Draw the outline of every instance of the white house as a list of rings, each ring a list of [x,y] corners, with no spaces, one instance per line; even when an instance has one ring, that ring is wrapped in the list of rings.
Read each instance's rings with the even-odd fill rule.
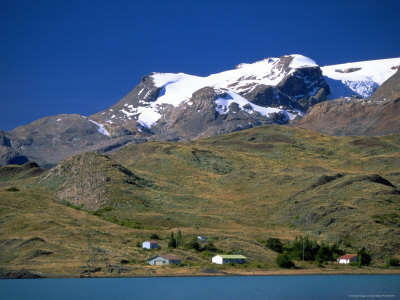
[[[349,264],[351,262],[357,262],[358,260],[358,258],[357,254],[345,254],[347,255],[340,256],[337,260],[338,263],[341,264]]]
[[[156,241],[146,241],[142,243],[142,248],[145,249],[154,249],[158,248],[158,242]]]
[[[199,241],[206,241],[207,239],[207,237],[203,236],[199,236],[197,237]]]
[[[212,258],[212,263],[219,264],[223,264],[232,263],[241,264],[245,263],[247,259],[245,256],[241,255],[217,255]]]
[[[167,255],[163,254],[165,255],[160,255],[152,257],[147,260],[148,264],[153,265],[159,265],[176,264],[180,265],[181,263],[181,259],[173,255]]]

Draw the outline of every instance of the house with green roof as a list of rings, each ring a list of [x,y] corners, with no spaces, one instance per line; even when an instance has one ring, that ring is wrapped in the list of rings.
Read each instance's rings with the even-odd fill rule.
[[[212,263],[219,264],[226,264],[230,263],[241,264],[245,263],[247,259],[245,256],[241,255],[217,255],[212,258]]]

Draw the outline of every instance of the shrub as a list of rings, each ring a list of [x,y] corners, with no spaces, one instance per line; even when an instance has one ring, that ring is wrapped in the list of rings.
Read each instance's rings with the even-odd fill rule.
[[[16,192],[20,190],[16,187],[10,187],[5,190],[7,191]]]
[[[214,254],[208,251],[203,251],[200,253],[200,257],[204,259],[207,259],[213,256]]]
[[[281,253],[283,252],[283,245],[280,240],[281,239],[275,238],[268,238],[266,242],[266,247],[276,252]]]
[[[282,253],[277,256],[276,261],[277,265],[282,268],[290,268],[294,267],[294,263],[292,262],[290,258],[286,253]]]
[[[157,240],[160,238],[158,236],[157,233],[153,233],[150,235],[150,239]]]
[[[400,260],[396,258],[390,258],[389,261],[389,265],[392,266],[400,266]]]
[[[215,252],[219,251],[218,250],[212,242],[210,242],[206,244],[201,250],[202,251]]]
[[[187,245],[186,243],[186,247],[189,249],[192,249],[198,252],[202,251],[200,249],[200,243],[199,245],[198,241],[193,241],[189,242]]]

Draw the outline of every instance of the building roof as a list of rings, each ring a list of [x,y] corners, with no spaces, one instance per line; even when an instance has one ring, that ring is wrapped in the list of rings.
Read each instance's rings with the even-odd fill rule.
[[[347,254],[345,255],[341,256],[337,259],[349,259],[359,256],[356,254]]]
[[[177,256],[166,254],[162,254],[164,255],[159,255],[162,257],[169,260],[180,260],[180,258],[176,257]]]
[[[144,241],[146,242],[150,242],[148,243],[155,244],[153,243],[158,244],[158,242],[156,241]]]
[[[241,255],[217,255],[215,256],[219,256],[223,258],[230,259],[248,259],[245,256]]]

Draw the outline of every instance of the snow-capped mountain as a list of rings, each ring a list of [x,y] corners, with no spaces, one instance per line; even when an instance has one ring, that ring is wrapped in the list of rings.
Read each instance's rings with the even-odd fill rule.
[[[397,67],[400,63],[400,58],[359,62],[320,67],[311,59],[301,55],[290,55],[277,58],[268,58],[251,64],[241,63],[235,69],[203,77],[179,73],[153,73],[143,78],[141,83],[119,102],[110,108],[92,116],[90,118],[103,125],[115,136],[128,133],[141,135],[146,132],[155,138],[188,139],[200,136],[213,135],[270,123],[286,123],[298,116],[302,117],[310,107],[322,101],[344,97],[354,97],[363,98],[371,96],[382,83],[395,73]],[[192,97],[208,88],[206,101]]]
[[[377,98],[370,97],[381,84],[395,73],[400,63],[400,58],[360,62],[320,67],[312,59],[299,55],[288,55],[278,58],[269,58],[253,63],[242,63],[231,70],[203,77],[180,73],[153,73],[143,77],[140,83],[116,104],[105,110],[88,117],[77,115],[61,115],[44,118],[25,126],[19,127],[9,132],[0,131],[0,164],[19,163],[34,159],[42,166],[53,165],[65,157],[79,152],[88,151],[107,152],[128,143],[137,143],[153,140],[185,140],[221,134],[267,124],[285,124],[306,114],[309,108],[328,99],[351,97],[352,101],[368,97],[368,102],[383,101],[384,96]]]
[[[301,55],[291,55],[278,58],[269,58],[250,64],[240,64],[235,69],[203,77],[195,76],[182,73],[175,74],[169,73],[153,73],[143,78],[141,83],[119,102],[110,108],[94,115],[90,118],[103,125],[114,137],[121,134],[145,132],[172,139],[190,138],[223,133],[269,123],[286,123],[297,116],[303,116],[307,109],[316,103],[324,101],[329,93],[329,87],[325,80],[319,67],[314,61]],[[188,127],[193,128],[195,132],[184,132]]]

